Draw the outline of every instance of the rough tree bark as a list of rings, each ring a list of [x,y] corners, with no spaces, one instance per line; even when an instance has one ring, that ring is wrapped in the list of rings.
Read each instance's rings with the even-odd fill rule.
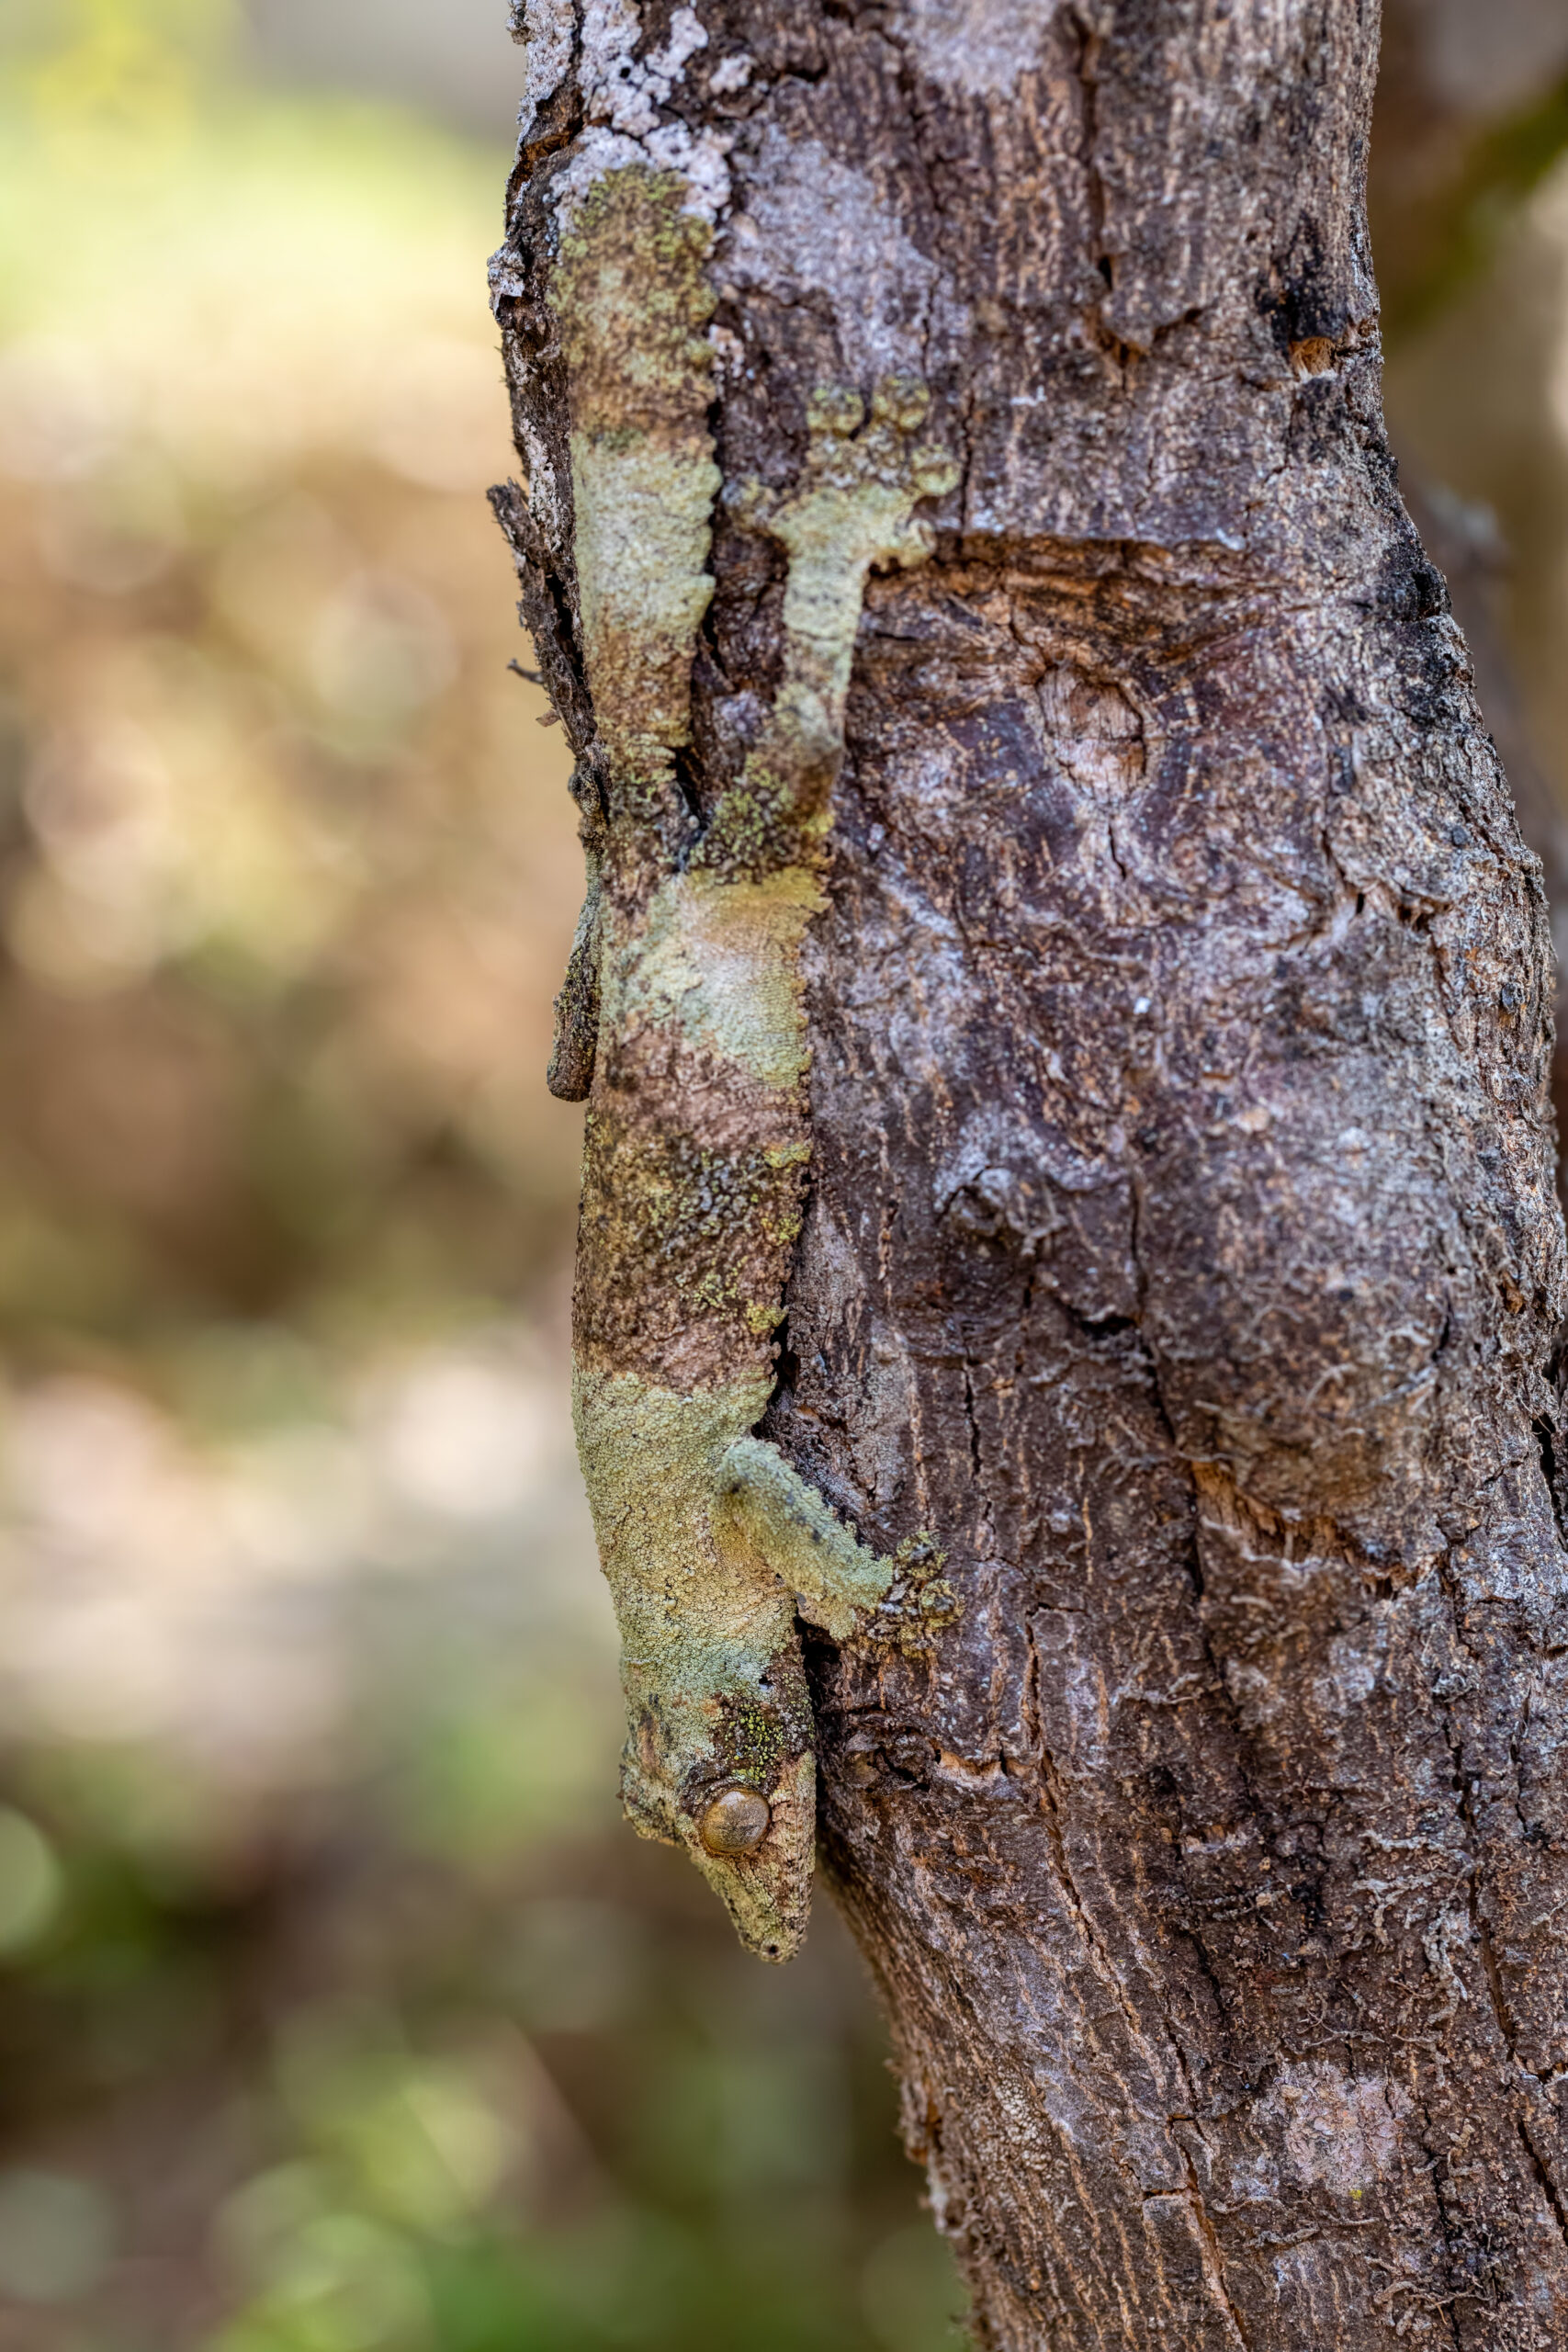
[[[963,1613],[921,1639],[887,1640],[854,1613],[807,1639],[823,1860],[888,2002],[910,2141],[974,2288],[978,2339],[1003,2347],[1355,2347],[1407,2338],[1513,2352],[1568,2343],[1568,1825],[1562,1792],[1568,1631],[1557,1347],[1566,1290],[1546,1091],[1551,1046],[1545,915],[1442,587],[1401,506],[1383,434],[1362,186],[1377,19],[1367,0],[528,0],[530,105],[496,281],[528,489],[499,495],[542,666],[577,751],[594,895],[565,997],[557,1086],[593,1090],[578,1311],[590,1476],[625,1619],[671,1544],[710,1544],[685,1454],[660,1478],[658,1417],[605,1421],[604,1396],[753,1397],[711,1524],[780,1456],[860,1534],[845,1558],[879,1592],[934,1537]],[[801,1691],[783,1690],[779,1752],[714,1745],[723,1675],[700,1660],[689,1720],[630,1660],[633,1798],[727,1890],[746,1843],[703,1845],[692,1825],[716,1788],[795,1805]],[[810,1080],[686,1019],[732,933],[684,933],[682,980],[648,980],[647,931],[680,894],[787,893],[779,876],[806,876],[752,963],[783,990],[803,956]],[[893,520],[855,541],[864,593],[845,706],[805,602],[818,508],[877,482]],[[787,1886],[742,1928],[793,1934]]]

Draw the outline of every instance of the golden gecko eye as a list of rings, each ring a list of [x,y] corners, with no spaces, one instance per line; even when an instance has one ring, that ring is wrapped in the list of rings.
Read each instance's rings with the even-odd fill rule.
[[[705,1808],[699,1824],[699,1835],[705,1850],[719,1859],[750,1855],[759,1849],[771,1825],[771,1810],[765,1800],[754,1792],[739,1786],[722,1791]]]

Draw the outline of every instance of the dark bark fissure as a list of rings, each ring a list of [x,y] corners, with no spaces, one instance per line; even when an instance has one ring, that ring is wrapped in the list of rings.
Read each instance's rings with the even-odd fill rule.
[[[1562,2198],[1549,2168],[1533,2143],[1528,2126],[1522,2120],[1519,2125],[1519,2132],[1542,2195],[1566,2246],[1568,2246],[1568,2209],[1564,2208]]]
[[[1101,40],[1076,13],[1070,17],[1078,46],[1075,64],[1080,95],[1080,150],[1087,205],[1089,261],[1109,292],[1115,291],[1115,256],[1105,248],[1106,199],[1097,155],[1098,124],[1098,64]],[[1095,294],[1087,307],[1086,316],[1091,338],[1111,361],[1118,381],[1123,381],[1131,366],[1142,355],[1110,330],[1105,323],[1100,296]]]

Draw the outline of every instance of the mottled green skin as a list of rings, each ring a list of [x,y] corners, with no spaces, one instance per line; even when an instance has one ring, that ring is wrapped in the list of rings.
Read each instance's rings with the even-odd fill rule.
[[[912,442],[928,405],[921,388],[898,380],[879,387],[868,421],[860,395],[834,389],[815,401],[801,481],[782,498],[745,485],[730,500],[739,522],[772,534],[788,551],[783,675],[769,725],[703,832],[675,790],[675,753],[688,741],[691,659],[713,583],[706,569],[717,476],[709,432],[707,230],[685,212],[680,178],[636,165],[597,182],[561,237],[554,295],[569,370],[579,597],[603,797],[584,817],[592,870],[551,1081],[590,1096],[576,1304],[575,1426],[603,1561],[618,1611],[630,1729],[622,1786],[628,1813],[643,1832],[683,1844],[726,1902],[745,1942],[767,1958],[796,1950],[808,1915],[814,1831],[814,1765],[797,1616],[842,1642],[874,1621],[896,1638],[926,1640],[952,1606],[926,1566],[881,1558],[860,1544],[775,1448],[751,1435],[773,1385],[773,1341],[799,1226],[810,1143],[799,956],[807,926],[824,903],[820,875],[864,583],[872,565],[918,562],[929,545],[911,508],[955,479],[946,458]],[[767,1797],[771,1826],[756,1854],[716,1858],[703,1848],[697,1824],[717,1790],[739,1783]]]
[[[581,1456],[620,1627],[629,1734],[623,1773],[623,1801],[639,1830],[683,1844],[728,1905],[744,1941],[771,1959],[788,1958],[805,1930],[812,1860],[814,1792],[809,1709],[799,1662],[796,1611],[841,1640],[889,1593],[893,1568],[852,1537],[774,1449],[748,1435],[768,1400],[767,1376],[677,1393],[630,1374],[582,1370],[577,1375],[574,1402]],[[763,1849],[756,1857],[712,1858],[702,1846],[696,1824],[717,1789],[740,1782],[768,1797],[773,1817]]]

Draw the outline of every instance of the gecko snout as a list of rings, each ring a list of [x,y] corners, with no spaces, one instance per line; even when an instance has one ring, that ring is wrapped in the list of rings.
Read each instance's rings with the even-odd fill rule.
[[[698,1824],[698,1833],[705,1849],[716,1858],[728,1859],[750,1855],[758,1850],[771,1826],[772,1815],[767,1802],[753,1790],[737,1786],[721,1791],[706,1806]]]

